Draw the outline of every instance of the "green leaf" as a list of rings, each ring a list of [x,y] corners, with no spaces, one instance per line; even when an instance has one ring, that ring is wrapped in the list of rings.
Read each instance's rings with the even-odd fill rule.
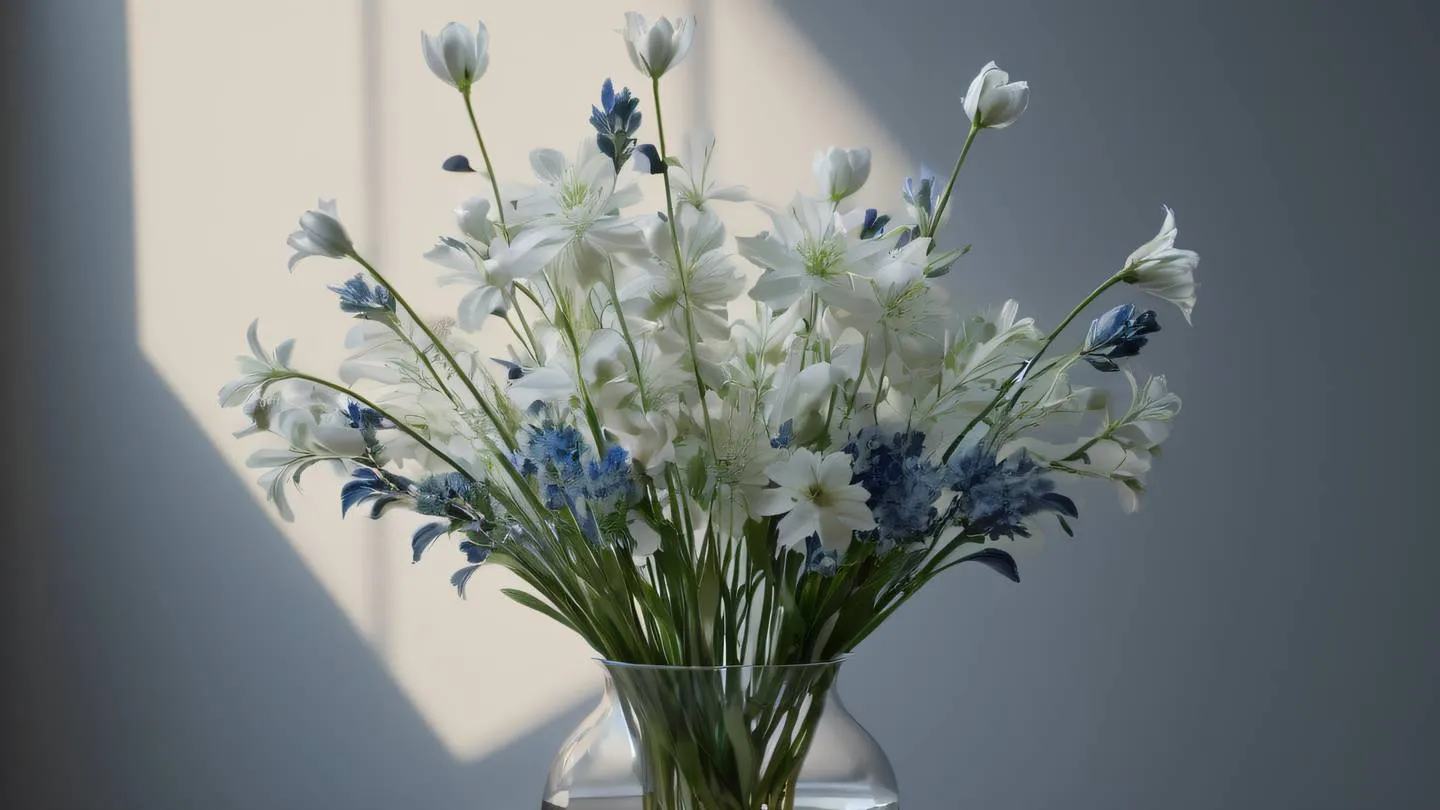
[[[500,592],[517,603],[540,613],[558,622],[567,628],[575,632],[579,632],[569,620],[553,607],[528,592],[512,588],[502,588]]]

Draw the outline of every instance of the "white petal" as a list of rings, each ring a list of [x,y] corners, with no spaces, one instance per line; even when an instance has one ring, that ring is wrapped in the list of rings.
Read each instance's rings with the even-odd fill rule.
[[[421,32],[422,51],[426,63],[433,74],[452,87],[456,85],[445,64],[444,58],[440,51],[439,43],[429,33]]]
[[[532,169],[537,178],[549,183],[557,183],[563,180],[564,174],[567,167],[567,160],[563,153],[553,149],[543,148],[533,150],[529,156]]]

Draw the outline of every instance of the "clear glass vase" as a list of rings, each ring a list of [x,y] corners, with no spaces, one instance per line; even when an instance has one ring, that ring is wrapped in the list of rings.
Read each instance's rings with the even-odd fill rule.
[[[634,665],[605,661],[606,687],[599,705],[568,738],[552,765],[542,801],[542,810],[898,810],[898,791],[892,767],[877,743],[847,712],[835,689],[840,661],[806,665],[707,667],[679,667]]]

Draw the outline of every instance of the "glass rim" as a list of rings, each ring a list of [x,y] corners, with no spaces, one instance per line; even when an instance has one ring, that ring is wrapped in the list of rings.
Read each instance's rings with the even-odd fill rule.
[[[827,660],[803,663],[706,665],[687,665],[651,664],[616,661],[596,656],[591,659],[606,669],[663,672],[716,672],[750,670],[816,669],[824,667],[837,667],[851,658],[854,653],[845,653]]]

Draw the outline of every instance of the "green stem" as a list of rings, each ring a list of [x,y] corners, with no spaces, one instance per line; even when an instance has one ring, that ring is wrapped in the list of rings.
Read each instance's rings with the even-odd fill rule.
[[[426,449],[472,482],[478,480],[449,456],[441,451],[415,430],[366,397],[342,385],[302,372],[288,371],[271,379],[272,383],[287,379],[294,379],[309,382],[329,389],[348,397],[361,405],[374,411],[395,425],[397,429],[409,436]]]
[[[939,227],[943,213],[946,208],[951,197],[959,174],[965,162],[974,140],[981,128],[972,124],[963,146],[959,157],[953,169],[946,187],[930,221],[928,231],[921,235],[933,238]]]
[[[502,233],[508,241],[510,237],[504,211],[504,202],[501,196],[493,166],[476,118],[470,92],[467,87],[462,93],[468,117],[478,144],[495,199],[499,222]]]
[[[444,382],[428,356],[409,335],[404,332],[396,318],[392,322],[392,329],[410,349],[415,353],[439,388],[451,401],[456,407],[460,406],[460,401]]]
[[[942,456],[942,463],[948,461],[965,437],[987,416],[997,407],[1015,385],[1022,385],[1027,373],[1075,318],[1101,295],[1111,287],[1123,280],[1124,272],[1115,274],[1099,286],[1068,314],[1064,320],[1050,333],[1040,348],[1025,364],[1018,373],[1008,379],[1005,384],[1001,385],[995,396],[980,413],[976,415],[956,437]]]
[[[509,450],[515,450],[516,446],[500,418],[488,401],[481,393],[450,351],[418,315],[401,294],[375,267],[357,253],[352,253],[350,257],[359,264],[380,284],[391,294],[399,306],[404,309],[454,371],[476,401],[478,405],[492,423]]]
[[[681,286],[688,347],[691,354],[693,373],[698,395],[698,405],[702,414],[711,450],[714,455],[714,440],[711,419],[705,400],[707,389],[700,372],[696,332],[690,304],[688,271],[685,265],[679,240],[669,169],[661,102],[659,77],[653,77],[652,85],[657,132],[661,162],[665,169],[662,176],[666,197],[666,211],[674,249],[677,273]]]

